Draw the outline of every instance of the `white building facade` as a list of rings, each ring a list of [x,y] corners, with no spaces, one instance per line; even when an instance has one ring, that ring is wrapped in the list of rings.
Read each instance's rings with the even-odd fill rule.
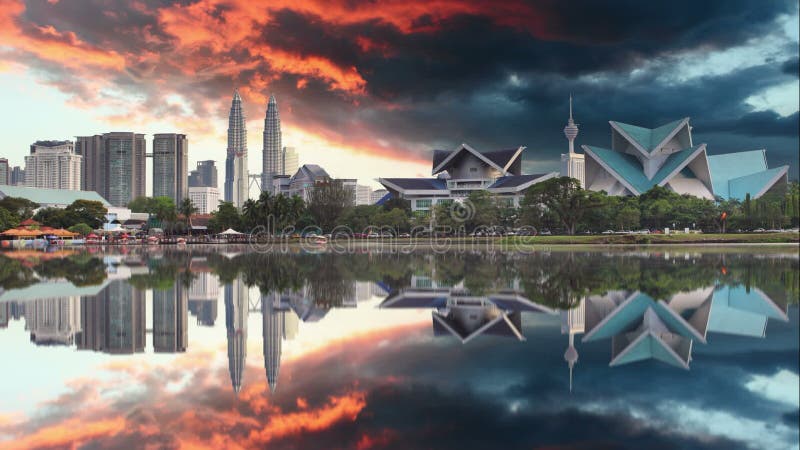
[[[209,214],[212,212],[217,210],[220,198],[219,190],[215,187],[188,187],[188,194],[190,199],[197,210],[197,214]]]
[[[31,154],[25,157],[25,185],[29,187],[49,189],[80,190],[81,186],[81,174],[82,156],[75,154],[73,141],[39,141],[31,145]]]

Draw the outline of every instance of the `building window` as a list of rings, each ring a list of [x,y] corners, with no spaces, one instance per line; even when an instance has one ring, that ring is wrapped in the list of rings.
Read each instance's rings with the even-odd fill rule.
[[[432,204],[432,200],[430,199],[419,199],[414,201],[417,209],[424,208],[430,208]]]
[[[478,168],[474,167],[470,167],[470,170],[469,168],[470,173],[476,173],[478,172]]]

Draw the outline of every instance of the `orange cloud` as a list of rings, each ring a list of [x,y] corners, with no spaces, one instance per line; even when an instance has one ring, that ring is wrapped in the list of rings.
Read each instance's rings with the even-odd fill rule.
[[[3,443],[4,447],[10,450],[21,449],[28,449],[44,447],[71,448],[76,448],[94,438],[116,434],[124,430],[126,426],[125,420],[120,417],[88,422],[84,419],[80,418],[69,419],[61,423],[44,427],[29,435],[17,437],[14,441]]]

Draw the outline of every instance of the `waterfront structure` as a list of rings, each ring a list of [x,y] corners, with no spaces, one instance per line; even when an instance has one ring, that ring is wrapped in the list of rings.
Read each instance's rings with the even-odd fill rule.
[[[7,158],[0,158],[0,185],[6,185],[11,184],[11,169]]]
[[[578,125],[574,122],[572,112],[572,97],[570,94],[569,103],[569,117],[568,122],[564,129],[564,133],[569,143],[569,148],[568,153],[561,155],[561,176],[574,178],[579,182],[581,187],[585,187],[585,159],[584,155],[575,153],[574,148],[574,141],[578,134],[579,130]]]
[[[95,192],[89,191],[33,188],[18,186],[2,185],[0,188],[0,199],[7,197],[18,197],[27,199],[43,207],[65,208],[77,200],[85,200],[101,202],[106,207],[112,206],[108,201]]]
[[[612,195],[640,195],[655,186],[665,187],[679,194],[686,194],[708,199],[731,199],[744,200],[748,193],[755,200],[774,188],[779,189],[788,182],[788,166],[768,169],[765,150],[758,150],[707,156],[705,143],[695,144],[692,138],[692,128],[687,117],[659,127],[650,129],[614,121],[610,121],[612,136],[610,149],[594,146],[582,145],[586,157],[585,168],[586,189],[604,191]]]
[[[196,168],[189,173],[189,178],[188,187],[211,187],[218,188],[218,175],[214,160],[205,160],[203,161],[198,161]]]
[[[143,134],[128,132],[112,132],[103,134],[102,143],[105,156],[105,194],[101,193],[113,206],[124,206],[137,197],[142,197],[146,195],[146,141]]]
[[[512,205],[518,206],[527,189],[535,184],[558,176],[557,172],[533,174],[522,174],[521,155],[525,147],[503,150],[481,152],[464,143],[450,151],[438,150],[434,151],[432,162],[432,174],[437,178],[379,178],[378,181],[395,197],[406,199],[411,203],[412,211],[426,215],[438,204],[449,204],[455,201],[461,201],[473,191],[485,191],[497,196]]]
[[[15,186],[19,186],[24,185],[25,181],[25,170],[18,166],[14,166],[11,170],[10,182],[8,184]],[[0,162],[0,167],[2,164]]]
[[[283,148],[281,144],[281,135],[280,120],[277,103],[274,95],[270,95],[265,115],[263,137],[261,182],[262,190],[270,191],[273,187],[272,179],[276,175],[284,175],[283,158]]]
[[[290,175],[295,173],[299,168],[299,155],[294,147],[283,147],[282,158],[282,168],[281,175]]]
[[[106,182],[106,154],[103,142],[103,135],[77,136],[75,142],[75,153],[82,156],[81,181],[81,190],[94,191],[104,196],[107,195]]]
[[[376,204],[384,198],[389,192],[388,190],[384,189],[378,189],[373,191],[372,190],[370,197],[370,204]]]
[[[197,210],[197,214],[209,214],[217,210],[219,202],[219,190],[215,187],[190,187],[188,190],[188,196]]]
[[[247,322],[249,311],[249,291],[240,275],[224,288],[224,297],[226,317],[227,345],[230,378],[234,392],[238,394],[241,389],[243,373],[245,368],[246,358],[247,330]]]
[[[81,180],[82,156],[75,153],[73,141],[37,141],[30,146],[30,154],[25,157],[25,186],[35,188],[70,190],[81,190]]]
[[[168,133],[154,134],[152,143],[153,161],[152,171],[153,175],[153,197],[170,197],[175,204],[179,205],[188,194],[188,140],[185,134]]]
[[[166,353],[185,352],[188,345],[188,291],[177,281],[172,286],[165,289],[153,289],[152,296],[153,300],[152,329],[153,348],[156,353]]]
[[[367,205],[372,204],[371,199],[372,189],[368,186],[357,184],[356,183],[354,195],[354,199],[355,205]]]
[[[241,208],[249,196],[249,176],[247,158],[247,139],[244,113],[242,107],[242,100],[238,90],[236,88],[232,101],[229,117],[226,166],[226,174],[224,190],[224,201],[232,202],[237,208]]]

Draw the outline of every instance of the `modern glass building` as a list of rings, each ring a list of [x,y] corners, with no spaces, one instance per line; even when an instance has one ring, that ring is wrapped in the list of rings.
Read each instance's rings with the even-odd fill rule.
[[[114,206],[124,206],[137,197],[145,196],[146,176],[146,142],[143,135],[131,132],[113,132],[102,135],[106,161],[105,179],[106,193],[105,198]]]
[[[261,185],[263,190],[271,190],[273,185],[272,180],[275,175],[285,175],[283,164],[283,149],[281,143],[281,136],[280,119],[276,100],[274,95],[271,95],[267,106],[264,123],[263,140]]]
[[[188,194],[188,140],[185,134],[167,133],[163,134],[155,134],[153,138],[153,197],[163,196],[171,198],[178,206]]]

